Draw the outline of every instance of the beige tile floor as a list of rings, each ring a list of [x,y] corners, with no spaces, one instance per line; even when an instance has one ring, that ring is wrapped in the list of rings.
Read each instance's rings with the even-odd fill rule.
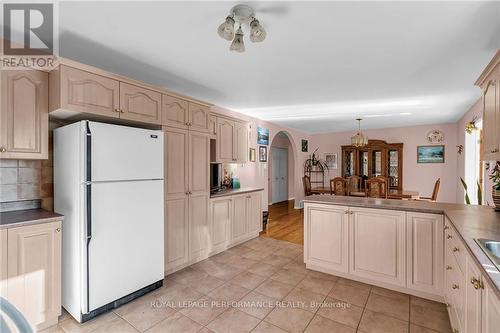
[[[120,333],[135,332],[215,332],[219,333],[256,332],[328,332],[397,333],[402,332],[421,333],[451,332],[445,305],[438,303],[358,282],[308,270],[303,263],[303,250],[301,245],[262,237],[254,239],[167,277],[163,287],[84,324],[79,324],[65,312],[61,317],[59,324],[42,332],[79,332],[115,332]]]

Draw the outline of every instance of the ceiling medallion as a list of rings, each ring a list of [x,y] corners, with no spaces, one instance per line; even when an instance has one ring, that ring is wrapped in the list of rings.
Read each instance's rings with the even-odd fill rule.
[[[351,145],[355,147],[363,147],[367,145],[368,143],[368,137],[364,135],[361,131],[361,126],[360,128],[361,120],[363,119],[359,118],[355,120],[359,121],[358,122],[358,133],[355,135],[351,137]]]
[[[444,140],[444,134],[442,131],[438,130],[431,130],[427,135],[427,140],[431,143],[442,143]]]
[[[224,39],[232,42],[229,50],[241,53],[245,51],[244,41],[243,38],[244,34],[242,28],[241,28],[243,24],[248,24],[250,28],[250,40],[253,42],[262,42],[266,37],[266,32],[259,22],[255,17],[255,12],[253,8],[247,5],[240,4],[233,7],[223,23],[218,27],[217,31],[220,37]],[[238,23],[238,28],[235,33],[235,23]]]

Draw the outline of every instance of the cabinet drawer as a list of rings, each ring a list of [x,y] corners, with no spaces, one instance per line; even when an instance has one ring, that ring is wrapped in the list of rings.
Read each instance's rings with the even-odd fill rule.
[[[449,250],[452,252],[457,262],[459,269],[463,272],[465,272],[466,265],[466,261],[465,248],[462,242],[457,233],[451,225],[447,224],[450,227],[446,229],[445,234],[445,241]]]

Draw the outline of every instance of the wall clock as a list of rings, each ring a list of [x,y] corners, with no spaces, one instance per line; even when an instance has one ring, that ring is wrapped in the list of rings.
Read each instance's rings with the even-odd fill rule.
[[[442,143],[444,140],[444,134],[442,131],[438,130],[431,130],[427,135],[427,140],[431,143]]]

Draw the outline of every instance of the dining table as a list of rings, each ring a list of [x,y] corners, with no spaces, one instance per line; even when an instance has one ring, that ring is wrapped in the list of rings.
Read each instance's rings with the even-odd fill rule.
[[[410,190],[389,189],[387,198],[390,199],[419,199],[420,195],[419,192]],[[330,194],[330,187],[324,186],[321,186],[312,188],[312,192],[317,192],[323,194]]]

